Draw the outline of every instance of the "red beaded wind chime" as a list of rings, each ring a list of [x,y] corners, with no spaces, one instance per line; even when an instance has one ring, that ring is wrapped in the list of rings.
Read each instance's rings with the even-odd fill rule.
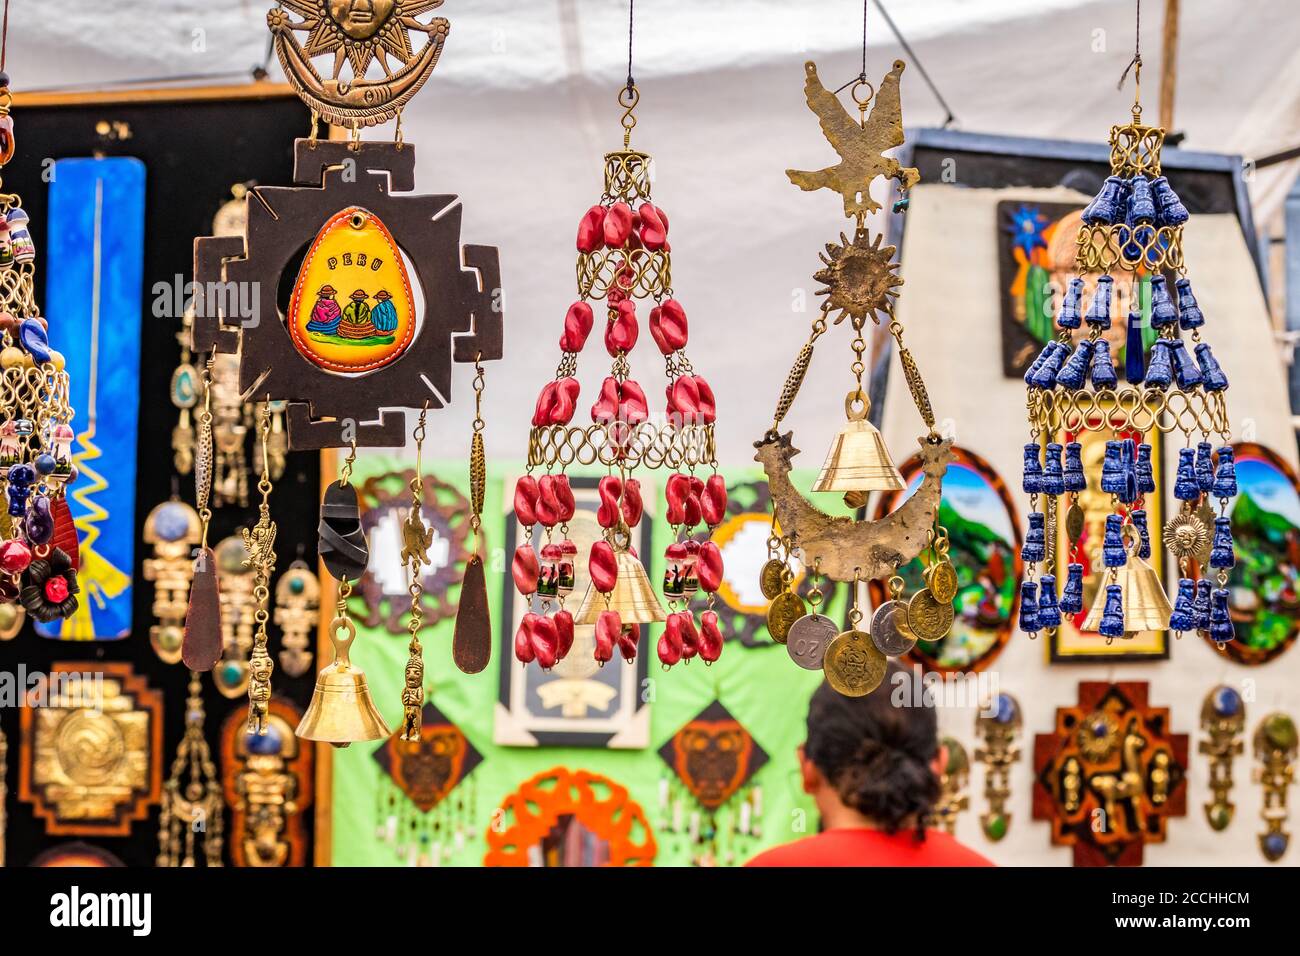
[[[686,358],[687,314],[672,292],[668,216],[650,200],[650,156],[629,147],[639,93],[631,79],[618,98],[623,109],[624,149],[606,154],[604,195],[582,218],[576,236],[578,299],[568,308],[560,341],[562,356],[554,378],[541,389],[532,421],[526,474],[515,484],[514,509],[526,532],[512,559],[513,583],[530,604],[514,638],[518,660],[551,668],[572,649],[575,625],[595,625],[595,660],[611,661],[616,648],[628,662],[635,661],[642,623],[666,622],[656,650],[665,668],[697,656],[711,664],[721,655],[722,637],[711,602],[722,581],[722,556],[709,536],[726,515],[725,480],[717,474],[713,430],[716,413],[713,391]],[[665,614],[632,543],[632,531],[643,519],[642,489],[635,472],[638,468],[672,470],[665,483],[666,515],[674,537],[667,549],[663,592],[670,608]],[[609,473],[599,481],[597,520],[603,532],[588,554],[591,583],[576,615],[565,609],[565,599],[574,589],[578,549],[567,533],[576,505],[567,470],[572,464],[605,466]],[[638,301],[654,299],[647,318],[650,335],[664,357],[667,379],[664,424],[652,420],[647,394],[631,374],[629,357],[639,339]],[[602,342],[613,363],[590,410],[591,425],[574,425],[580,390],[576,366],[595,324],[594,304],[603,300],[607,311]],[[688,603],[701,590],[710,604],[697,623]],[[540,526],[543,543],[534,545],[535,526]],[[712,471],[706,479],[696,474],[703,466]]]

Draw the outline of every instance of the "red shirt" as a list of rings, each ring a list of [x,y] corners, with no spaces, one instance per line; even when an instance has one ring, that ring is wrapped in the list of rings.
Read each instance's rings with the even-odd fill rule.
[[[914,829],[903,830],[891,835],[882,831],[866,828],[837,828],[762,852],[745,865],[759,867],[954,867],[993,866],[990,861],[959,843],[946,832],[931,829],[926,831],[926,839],[918,842]]]

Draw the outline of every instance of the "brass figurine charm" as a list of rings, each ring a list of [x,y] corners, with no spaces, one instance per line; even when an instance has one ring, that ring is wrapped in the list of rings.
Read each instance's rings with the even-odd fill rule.
[[[1020,733],[1022,721],[1021,710],[1017,700],[1009,694],[999,693],[989,706],[984,708],[976,720],[976,730],[984,742],[975,751],[974,758],[985,765],[985,796],[989,809],[980,816],[981,829],[990,841],[997,842],[1005,837],[1011,822],[1011,814],[1005,810],[1010,794],[1010,772],[1012,764],[1019,760],[1021,751],[1015,742]]]
[[[950,834],[955,832],[957,816],[969,806],[969,796],[966,792],[970,771],[969,758],[963,745],[953,737],[945,736],[939,741],[946,754],[946,761],[940,776],[940,797],[934,809],[934,819],[943,830]]]
[[[282,648],[278,656],[281,667],[289,677],[299,677],[310,668],[313,658],[311,647],[319,621],[320,581],[304,561],[297,560],[285,571],[276,586],[274,620],[282,634]]]
[[[276,559],[274,550],[276,526],[270,515],[269,497],[272,490],[266,441],[270,430],[270,410],[268,405],[263,405],[261,428],[263,456],[262,473],[258,486],[261,497],[258,523],[251,529],[243,529],[242,534],[248,555],[246,563],[254,572],[255,630],[252,651],[249,663],[249,703],[248,732],[263,735],[267,732],[268,705],[271,695],[270,682],[274,666],[267,647],[267,634],[269,583]]]
[[[1256,731],[1254,739],[1255,756],[1261,765],[1255,770],[1255,780],[1264,787],[1264,805],[1261,813],[1266,829],[1258,838],[1262,853],[1269,862],[1276,862],[1284,856],[1289,847],[1290,835],[1285,828],[1288,817],[1287,792],[1294,779],[1297,750],[1297,732],[1295,723],[1289,716],[1280,712],[1274,712],[1265,717]]]
[[[152,611],[158,622],[150,627],[150,644],[163,661],[172,665],[180,661],[189,593],[194,574],[193,552],[201,540],[202,527],[199,513],[184,501],[174,498],[153,508],[146,519],[142,533],[144,542],[154,547],[154,557],[143,560],[142,571],[145,580],[154,582],[155,590]]]
[[[1229,798],[1233,782],[1232,777],[1233,757],[1243,752],[1244,744],[1240,738],[1245,726],[1246,710],[1242,697],[1235,689],[1226,685],[1219,685],[1208,693],[1201,708],[1201,727],[1209,736],[1199,742],[1198,752],[1210,759],[1210,784],[1213,800],[1204,806],[1207,821],[1215,831],[1227,829],[1233,818],[1235,806]]]

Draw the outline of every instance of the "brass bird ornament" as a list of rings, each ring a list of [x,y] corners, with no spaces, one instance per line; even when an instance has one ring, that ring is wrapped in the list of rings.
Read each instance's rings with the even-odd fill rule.
[[[418,503],[409,510],[402,529],[404,546],[401,556],[403,563],[413,568],[432,563],[427,553],[434,536],[434,529],[428,527],[424,524]]]
[[[905,66],[903,60],[896,60],[873,97],[858,101],[863,118],[856,122],[837,97],[821,83],[815,63],[805,63],[805,95],[808,106],[819,118],[823,133],[842,160],[839,164],[816,171],[785,170],[790,181],[807,192],[827,187],[842,194],[846,216],[860,218],[882,207],[870,197],[870,183],[878,176],[896,179],[904,193],[919,181],[919,171],[913,167],[905,167],[882,153],[905,143],[901,114],[900,78]],[[871,104],[870,116],[866,115],[867,104]]]

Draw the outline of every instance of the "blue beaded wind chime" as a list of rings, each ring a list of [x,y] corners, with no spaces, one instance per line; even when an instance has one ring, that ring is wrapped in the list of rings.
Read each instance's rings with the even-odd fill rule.
[[[1023,483],[1031,508],[1022,554],[1026,570],[1020,593],[1019,627],[1031,636],[1060,627],[1063,618],[1083,613],[1085,562],[1100,563],[1096,596],[1080,630],[1100,633],[1108,642],[1149,630],[1202,631],[1220,645],[1234,638],[1228,610],[1227,576],[1235,561],[1228,509],[1237,487],[1224,393],[1229,382],[1199,331],[1206,320],[1197,304],[1183,258],[1182,230],[1190,215],[1159,167],[1165,129],[1142,125],[1140,104],[1135,100],[1131,123],[1110,130],[1111,174],[1083,214],[1077,241],[1077,275],[1069,282],[1056,317],[1058,336],[1044,347],[1025,373],[1032,441],[1025,445]],[[1163,542],[1179,566],[1178,591],[1172,607],[1150,559],[1153,548],[1146,501],[1159,493],[1153,462],[1153,443],[1174,432],[1182,434],[1174,490],[1178,511],[1163,527]],[[1116,284],[1112,271],[1131,280],[1122,384],[1107,339]],[[1083,539],[1086,520],[1078,498],[1090,488],[1111,498],[1098,555],[1095,542]],[[1105,430],[1115,435],[1104,444],[1099,475],[1085,474],[1083,433]],[[1143,286],[1156,339],[1144,348]],[[1058,517],[1063,514],[1066,548],[1058,556]],[[1066,562],[1064,587],[1057,594],[1061,560]]]

